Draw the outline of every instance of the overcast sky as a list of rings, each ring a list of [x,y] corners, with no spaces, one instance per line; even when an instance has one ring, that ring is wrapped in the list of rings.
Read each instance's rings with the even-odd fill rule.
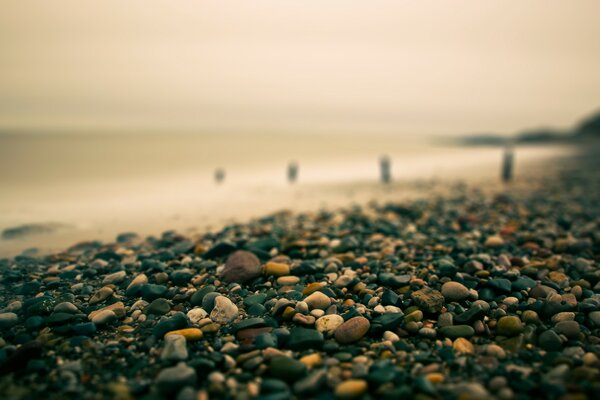
[[[0,5],[0,131],[104,131],[291,132],[379,132],[403,134],[449,134],[483,132],[509,133],[542,125],[568,128],[580,117],[600,109],[600,1],[351,1],[347,0],[199,1],[107,1],[59,0],[47,1],[1,0]]]

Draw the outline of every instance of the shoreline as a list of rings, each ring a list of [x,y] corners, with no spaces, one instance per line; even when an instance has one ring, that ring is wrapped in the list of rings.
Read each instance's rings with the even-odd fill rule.
[[[439,193],[393,202],[383,198],[365,205],[317,211],[276,213],[192,237],[170,232],[146,239],[124,234],[115,243],[84,243],[45,257],[25,256],[0,261],[0,394],[11,399],[76,397],[87,399],[155,399],[258,398],[271,399],[328,397],[364,399],[410,397],[461,399],[593,398],[600,388],[600,290],[599,259],[600,188],[595,152],[529,169],[527,174],[509,185],[448,184]]]
[[[59,189],[54,195],[60,194],[56,201],[46,198],[44,207],[22,206],[30,209],[10,219],[6,213],[0,227],[3,230],[30,224],[41,224],[41,230],[49,224],[56,228],[49,234],[27,235],[8,240],[0,238],[0,257],[12,257],[28,249],[38,248],[38,254],[46,254],[63,249],[79,241],[88,240],[112,241],[121,232],[136,232],[142,236],[159,235],[164,231],[173,229],[186,234],[213,231],[234,222],[243,222],[285,209],[295,212],[315,211],[322,208],[329,209],[367,203],[374,200],[405,200],[442,194],[458,182],[493,190],[503,186],[499,179],[499,167],[502,149],[488,149],[492,159],[488,156],[468,162],[463,160],[460,168],[441,170],[435,175],[420,173],[432,161],[424,158],[416,164],[408,160],[396,162],[396,171],[391,184],[383,185],[376,181],[376,164],[366,170],[373,168],[374,178],[366,179],[319,182],[311,181],[287,185],[281,182],[243,184],[237,181],[223,185],[199,185],[197,189],[190,187],[194,177],[182,177],[177,180],[165,180],[166,188],[159,190],[151,183],[123,183],[118,190],[109,191],[101,198],[97,192],[89,196],[63,200],[66,195]],[[559,160],[574,157],[578,150],[574,148],[533,147],[517,149],[515,186],[527,180],[546,165],[553,165]],[[42,216],[51,215],[52,219],[43,219]]]

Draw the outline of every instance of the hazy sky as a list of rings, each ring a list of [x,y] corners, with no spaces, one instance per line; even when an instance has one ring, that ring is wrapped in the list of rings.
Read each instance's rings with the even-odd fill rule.
[[[59,0],[47,1],[1,0],[0,5],[0,130],[117,131],[129,130],[283,132],[380,132],[404,134],[434,134],[491,131],[506,133],[542,124],[567,128],[580,117],[600,109],[600,1],[399,1],[300,0],[244,1],[109,1]]]

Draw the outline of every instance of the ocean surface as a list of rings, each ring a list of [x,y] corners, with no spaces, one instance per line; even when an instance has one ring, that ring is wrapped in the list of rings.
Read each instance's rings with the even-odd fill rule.
[[[226,223],[240,221],[285,209],[300,211],[315,210],[322,207],[335,207],[375,200],[392,200],[413,192],[418,186],[442,181],[498,182],[503,149],[495,147],[462,147],[430,138],[360,135],[354,136],[238,134],[201,135],[187,134],[130,134],[120,135],[80,134],[8,134],[0,135],[0,231],[26,224],[49,225],[51,233],[32,234],[0,239],[0,256],[13,256],[33,246],[43,252],[59,250],[82,240],[114,240],[117,233],[133,231],[143,235],[157,235],[171,228],[188,234],[213,229]],[[517,147],[515,154],[515,172],[517,176],[531,162],[552,158],[571,152],[569,147]],[[385,186],[379,183],[379,160],[382,155],[390,157],[393,183]],[[291,184],[286,180],[287,166],[292,160],[299,166],[297,183]],[[213,175],[218,167],[225,171],[224,181],[217,185]]]

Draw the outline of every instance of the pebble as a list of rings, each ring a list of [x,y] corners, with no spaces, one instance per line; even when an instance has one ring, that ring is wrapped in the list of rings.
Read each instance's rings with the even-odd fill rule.
[[[13,327],[18,321],[18,315],[14,313],[10,312],[5,312],[7,313],[0,313],[0,329],[7,329]]]
[[[238,307],[228,298],[224,296],[217,296],[215,299],[215,304],[210,314],[210,318],[211,320],[220,324],[226,324],[236,319],[238,315]]]
[[[369,320],[362,316],[358,316],[349,319],[342,324],[335,330],[334,335],[336,341],[343,344],[353,343],[361,339],[368,331],[370,327],[370,323]]]
[[[101,283],[105,285],[112,284],[117,284],[125,280],[125,279],[127,275],[126,271],[119,271],[114,273],[106,275]]]
[[[441,311],[444,305],[444,297],[441,292],[429,288],[425,288],[414,292],[411,294],[411,298],[419,308],[425,312],[430,313],[437,313]]]
[[[160,392],[167,393],[173,393],[184,387],[189,385],[192,386],[196,383],[196,371],[182,362],[173,367],[166,368],[160,371],[156,378],[156,385]]]
[[[472,343],[468,340],[464,338],[460,337],[456,339],[455,338],[453,345],[454,350],[461,353],[467,353],[471,354],[474,353],[475,349]]]
[[[180,335],[184,337],[188,342],[196,341],[200,340],[203,336],[203,332],[200,329],[196,328],[185,328],[187,329],[182,329],[171,331],[165,334],[165,337],[168,337],[170,335]]]
[[[521,321],[518,317],[514,316],[504,316],[498,320],[496,328],[496,334],[502,336],[514,336],[519,334],[523,332],[524,327]]]
[[[103,310],[91,317],[91,322],[98,326],[109,324],[117,320],[117,315],[111,310]]]
[[[343,324],[344,320],[342,316],[335,314],[331,314],[329,315],[325,315],[321,317],[316,320],[315,325],[316,330],[324,334],[333,334],[339,326]]]
[[[245,283],[260,276],[262,273],[262,267],[259,259],[251,252],[243,250],[238,250],[229,256],[221,273],[221,278],[226,282],[230,282]]]
[[[453,301],[458,302],[468,298],[470,293],[469,294],[469,289],[460,283],[450,281],[452,282],[447,282],[443,284],[441,288],[441,292],[444,297],[446,301],[453,302]]]
[[[265,266],[265,274],[269,276],[274,276],[279,277],[287,275],[289,275],[290,271],[290,269],[289,265],[282,263],[272,262],[268,262]]]
[[[299,379],[305,375],[307,369],[304,363],[293,358],[285,356],[276,356],[271,358],[269,366],[269,372],[271,376],[289,382],[291,382]]]
[[[461,337],[468,338],[472,337],[475,333],[473,328],[468,325],[454,325],[452,326],[448,326],[440,328],[439,331],[442,335],[451,339],[456,339]]]
[[[368,389],[368,385],[366,381],[362,379],[350,379],[342,382],[338,384],[335,388],[335,396],[340,399],[354,399],[359,398],[365,394]]]
[[[105,300],[109,297],[113,295],[114,291],[111,287],[106,286],[101,288],[90,298],[89,303],[91,305],[96,304]]]
[[[171,332],[170,332],[164,336],[164,346],[163,350],[161,354],[161,359],[165,361],[182,361],[188,359],[188,352],[186,343],[186,339],[183,335]]]
[[[318,309],[325,310],[331,303],[331,299],[326,295],[320,291],[316,291],[310,295],[305,298],[304,301],[311,309]]]

